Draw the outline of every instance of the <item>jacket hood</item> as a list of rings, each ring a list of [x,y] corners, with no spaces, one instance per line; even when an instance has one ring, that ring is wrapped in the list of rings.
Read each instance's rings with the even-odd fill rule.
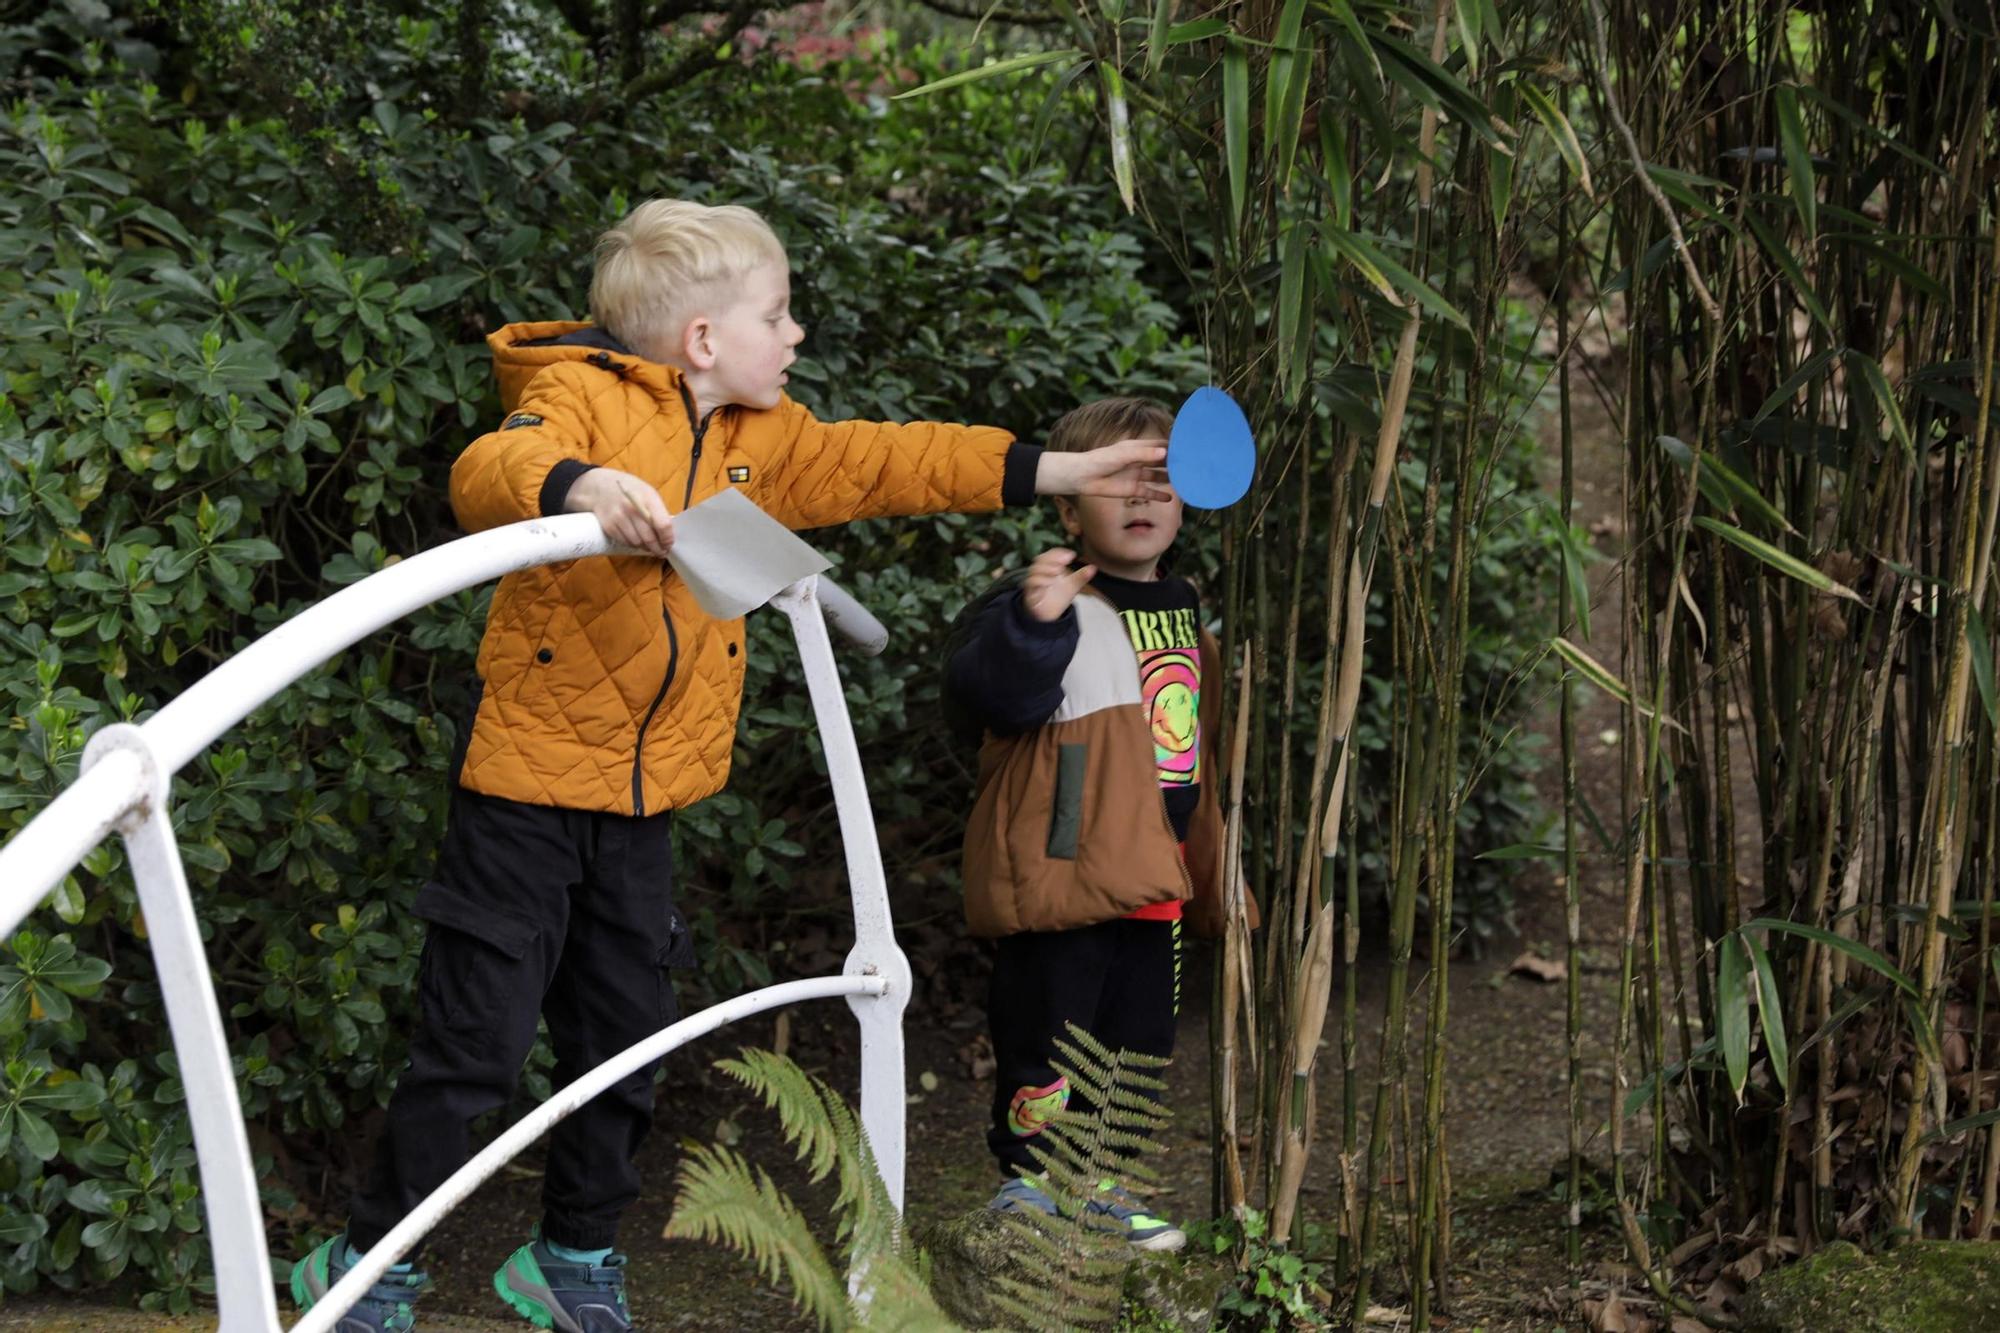
[[[676,368],[645,360],[596,325],[574,321],[535,321],[510,324],[488,335],[486,341],[491,350],[504,413],[511,413],[536,375],[547,366],[563,362],[587,362],[622,378],[633,377],[656,392],[678,393],[681,376]]]

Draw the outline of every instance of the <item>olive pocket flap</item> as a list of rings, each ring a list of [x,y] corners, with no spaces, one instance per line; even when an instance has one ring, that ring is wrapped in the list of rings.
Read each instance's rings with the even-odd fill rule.
[[[1059,746],[1059,753],[1047,852],[1050,857],[1071,860],[1076,858],[1081,823],[1089,747],[1087,743],[1064,743]]]
[[[437,881],[429,881],[418,892],[413,909],[416,916],[430,923],[469,935],[492,947],[511,959],[522,959],[536,938],[538,928],[529,921],[479,904]]]

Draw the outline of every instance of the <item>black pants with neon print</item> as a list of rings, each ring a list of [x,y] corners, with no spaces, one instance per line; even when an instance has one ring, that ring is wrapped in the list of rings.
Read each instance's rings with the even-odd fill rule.
[[[1172,1055],[1177,1024],[1181,921],[1121,918],[1070,930],[1020,933],[999,940],[987,1009],[996,1065],[989,1144],[1004,1177],[1040,1169],[1028,1149],[1048,1119],[1070,1102],[1069,1088],[1053,1068],[1056,1040],[1065,1036],[1065,1023],[1073,1022],[1110,1048],[1166,1058]]]

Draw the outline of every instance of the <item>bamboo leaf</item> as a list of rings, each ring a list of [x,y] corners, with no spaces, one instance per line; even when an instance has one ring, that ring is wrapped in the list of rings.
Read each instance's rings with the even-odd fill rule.
[[[1722,538],[1771,567],[1820,591],[1859,602],[1863,601],[1857,593],[1806,562],[1729,524],[1707,516],[1695,516],[1694,524]]]
[[[1318,118],[1321,146],[1322,167],[1328,187],[1334,225],[1344,231],[1350,228],[1352,217],[1353,193],[1353,179],[1348,160],[1348,145],[1342,116],[1321,114]]]
[[[1551,639],[1551,648],[1579,674],[1622,704],[1630,707],[1632,700],[1629,691],[1621,680],[1587,653],[1563,637]]]
[[[1799,214],[1808,245],[1817,243],[1816,223],[1817,189],[1812,157],[1806,145],[1804,128],[1795,87],[1787,85],[1776,88],[1773,93],[1783,151],[1787,164],[1793,201]]]
[[[1590,619],[1590,593],[1585,567],[1589,552],[1582,534],[1573,524],[1559,523],[1557,528],[1564,568],[1564,576],[1570,590],[1570,609],[1581,637],[1585,642],[1591,638]],[[1568,633],[1568,626],[1563,626],[1564,633]]]
[[[1978,607],[1968,604],[1967,636],[1970,642],[1971,663],[1975,678],[1990,725],[1996,732],[2000,732],[2000,701],[1996,701],[1992,648],[1987,625]]]
[[[1513,133],[1513,127],[1498,120],[1487,106],[1457,78],[1410,43],[1379,33],[1368,33],[1385,75],[1411,94],[1420,104],[1448,113],[1489,144],[1500,145],[1506,152],[1505,138]]]
[[[1283,359],[1281,381],[1294,390],[1303,378],[1304,367],[1299,348],[1301,323],[1307,316],[1309,278],[1306,260],[1306,239],[1309,227],[1303,220],[1294,218],[1286,221],[1280,247],[1281,257],[1277,318],[1280,355]]]
[[[1168,37],[1175,0],[1155,0],[1146,46],[1145,71],[1148,76],[1157,74],[1164,59],[1168,44]]]
[[[1298,46],[1305,5],[1303,0],[1286,0],[1274,31],[1270,57],[1265,79],[1263,110],[1266,136],[1275,153],[1279,136],[1276,129],[1282,114],[1282,106],[1292,69],[1298,64]]]
[[[1796,532],[1782,512],[1747,480],[1723,462],[1717,454],[1709,453],[1702,456],[1698,483],[1704,496],[1719,510],[1727,512],[1736,506],[1787,533]],[[1693,466],[1693,451],[1675,436],[1660,436],[1658,441],[1684,472]]]
[[[1746,211],[1743,216],[1763,249],[1784,274],[1794,294],[1805,307],[1816,323],[1831,336],[1834,330],[1829,314],[1796,258],[1782,240],[1755,211]]]
[[[1845,353],[1850,372],[1857,372],[1887,423],[1891,433],[1904,450],[1907,461],[1915,462],[1914,441],[1881,366],[1876,360],[1853,348],[1848,348]]]
[[[1124,92],[1123,76],[1115,66],[1109,63],[1099,63],[1108,113],[1110,147],[1114,178],[1122,201],[1128,213],[1135,212],[1134,167],[1129,108]]]
[[[1464,330],[1470,331],[1469,321],[1432,286],[1395,261],[1366,237],[1354,232],[1336,232],[1329,229],[1325,234],[1349,257],[1361,256],[1366,262],[1356,261],[1358,266],[1379,275],[1392,286],[1386,289],[1392,300],[1403,303],[1394,293],[1398,291],[1414,299],[1432,313]]]
[[[1367,252],[1353,245],[1351,233],[1328,223],[1323,229],[1328,244],[1345,258],[1388,300],[1397,305],[1403,304],[1403,300]]]
[[[1272,146],[1277,185],[1280,192],[1288,192],[1303,124],[1305,102],[1314,62],[1314,49],[1309,45],[1288,57],[1282,79],[1278,80],[1277,114],[1267,119],[1266,134]],[[1273,79],[1278,73],[1274,58]]]
[[[1916,984],[1878,952],[1859,942],[1818,927],[1774,918],[1758,918],[1746,924],[1745,929],[1775,930],[1809,939],[1834,949],[1875,972],[1909,995],[1917,995]]]
[[[1742,935],[1741,939],[1753,966],[1758,984],[1758,1000],[1759,1020],[1774,1073],[1782,1088],[1789,1092],[1790,1057],[1781,999],[1774,972],[1768,953],[1761,943],[1749,935]]]
[[[1865,137],[1869,138],[1928,172],[1942,178],[1947,174],[1941,166],[1912,149],[1839,102],[1836,98],[1809,85],[1803,85],[1797,90],[1822,109],[1846,122]]]
[[[1064,72],[1055,82],[1037,113],[1032,132],[1032,144],[1031,161],[1039,158],[1050,125],[1056,111],[1081,77],[1090,70],[1089,62],[1079,61]]]
[[[1519,94],[1549,131],[1565,163],[1578,178],[1586,197],[1595,198],[1588,161],[1567,117],[1539,88],[1524,81],[1518,84]]]
[[[1489,157],[1488,168],[1489,198],[1496,232],[1504,229],[1505,220],[1512,201],[1514,186],[1514,156],[1489,147],[1485,150]],[[1493,104],[1496,114],[1510,120],[1515,116],[1517,91],[1513,81],[1498,85],[1493,94]]]
[[[1349,0],[1327,0],[1327,8],[1349,37],[1348,49],[1365,56],[1376,82],[1376,91],[1380,91],[1384,76],[1383,70],[1372,43],[1353,10]]]
[[[1189,44],[1210,39],[1228,32],[1230,27],[1226,20],[1211,17],[1193,20],[1174,25],[1168,29],[1164,37],[1165,46],[1176,46]]]
[[[2000,1108],[1993,1108],[1940,1126],[1924,1135],[1923,1142],[1928,1143],[1953,1138],[1962,1133],[2000,1123]]]
[[[1745,982],[1745,951],[1743,937],[1733,932],[1717,942],[1720,953],[1716,1000],[1718,1036],[1730,1085],[1740,1104],[1747,1083],[1749,1048],[1749,994]]]
[[[1223,54],[1224,127],[1226,166],[1234,231],[1240,234],[1245,216],[1248,178],[1249,94],[1248,52],[1240,42],[1232,38]]]
[[[1059,50],[1036,52],[1014,57],[956,73],[893,96],[891,100],[904,100],[971,83],[982,81],[1081,56],[1081,52],[1073,47]]]
[[[1478,73],[1481,22],[1483,17],[1478,0],[1455,0],[1455,15],[1468,72],[1476,78]]]
[[[1475,859],[1501,861],[1561,858],[1566,855],[1565,847],[1522,843],[1510,845],[1477,854]]]
[[[1825,373],[1833,361],[1843,353],[1844,348],[1830,347],[1819,352],[1805,362],[1776,390],[1768,397],[1750,423],[1753,427],[1767,419],[1776,409],[1790,402],[1807,383]]]

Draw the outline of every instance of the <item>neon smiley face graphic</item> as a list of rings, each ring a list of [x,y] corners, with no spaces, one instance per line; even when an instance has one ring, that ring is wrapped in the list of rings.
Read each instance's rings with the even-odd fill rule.
[[[1163,786],[1190,785],[1199,782],[1199,726],[1198,713],[1199,665],[1193,654],[1178,649],[1144,653],[1141,663],[1141,696],[1154,740],[1159,783]]]

